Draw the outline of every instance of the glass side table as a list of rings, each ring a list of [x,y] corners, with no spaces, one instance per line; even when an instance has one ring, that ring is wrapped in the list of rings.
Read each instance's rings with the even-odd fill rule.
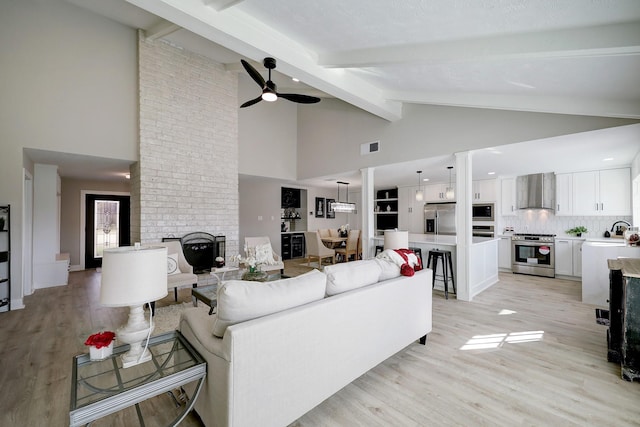
[[[75,356],[73,360],[70,414],[70,426],[81,426],[130,406],[136,405],[140,425],[144,425],[143,416],[137,404],[143,401],[180,387],[185,384],[197,381],[194,394],[186,403],[184,409],[170,425],[174,426],[181,422],[192,408],[203,385],[206,374],[206,363],[186,340],[178,330],[160,335],[151,337],[149,344],[152,360],[127,368],[122,368],[120,355],[130,349],[128,344],[115,347],[112,355],[103,360],[91,361],[88,353]]]

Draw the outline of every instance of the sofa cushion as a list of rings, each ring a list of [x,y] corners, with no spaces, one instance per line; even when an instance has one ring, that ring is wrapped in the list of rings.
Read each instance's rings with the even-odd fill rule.
[[[217,289],[217,312],[213,324],[213,334],[218,337],[222,337],[228,326],[245,321],[281,311],[324,298],[326,287],[326,275],[317,270],[313,270],[297,277],[269,282],[257,282],[237,280],[226,281]]]
[[[325,266],[323,270],[327,277],[327,296],[334,295],[354,289],[376,283],[380,280],[382,269],[375,259],[369,259],[343,263],[329,266]]]
[[[177,274],[181,272],[178,267],[178,254],[176,253],[172,253],[174,254],[169,254],[167,259],[168,263],[168,269],[167,273],[168,275],[172,275]]]

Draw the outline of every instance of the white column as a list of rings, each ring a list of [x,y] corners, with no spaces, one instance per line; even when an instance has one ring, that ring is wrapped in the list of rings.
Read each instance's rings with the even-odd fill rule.
[[[455,153],[456,159],[456,223],[457,245],[456,252],[457,262],[456,275],[457,299],[466,301],[470,301],[470,283],[469,285],[471,255],[472,233],[472,152],[462,152],[460,153]]]
[[[361,194],[361,201],[362,213],[361,211],[362,224],[363,260],[373,256],[372,244],[372,239],[375,235],[374,212],[374,168],[363,168],[361,171],[362,189]]]

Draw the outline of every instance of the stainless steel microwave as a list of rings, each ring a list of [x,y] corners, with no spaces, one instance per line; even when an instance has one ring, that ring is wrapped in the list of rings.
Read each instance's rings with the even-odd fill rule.
[[[482,204],[473,204],[472,209],[472,221],[494,221],[495,219],[494,212],[495,208],[493,203],[486,203]]]

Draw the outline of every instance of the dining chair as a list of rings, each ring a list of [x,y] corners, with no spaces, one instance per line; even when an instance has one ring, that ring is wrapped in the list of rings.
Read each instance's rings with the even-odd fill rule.
[[[305,232],[305,236],[307,259],[307,264],[310,266],[311,258],[317,258],[319,266],[322,267],[322,260],[325,258],[331,258],[332,264],[335,264],[335,250],[328,248],[324,245],[318,232],[309,231]]]
[[[318,233],[321,239],[331,237],[329,229],[318,229]]]
[[[187,261],[184,255],[181,242],[179,241],[168,241],[155,244],[154,245],[167,247],[168,263],[167,289],[174,289],[174,298],[176,302],[178,299],[178,288],[186,286],[197,287],[198,277],[197,275],[193,273],[193,268]]]
[[[338,229],[329,229],[330,237],[341,237],[339,232]]]
[[[342,247],[335,249],[336,253],[344,257],[345,262],[348,262],[351,255],[355,256],[354,257],[354,261],[358,259],[358,243],[360,235],[360,230],[350,230],[347,238],[346,245]]]

